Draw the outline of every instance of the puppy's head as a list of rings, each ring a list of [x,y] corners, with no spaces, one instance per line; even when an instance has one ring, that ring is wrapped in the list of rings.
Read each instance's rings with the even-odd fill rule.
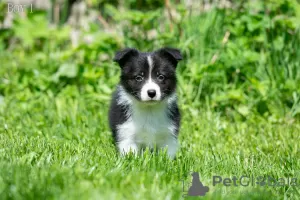
[[[123,86],[127,93],[131,94],[133,97],[139,101],[146,102],[158,102],[163,100],[172,94],[173,94],[176,88],[176,68],[178,61],[182,60],[182,55],[178,49],[170,48],[163,48],[153,52],[139,52],[138,50],[130,48],[126,48],[116,53],[114,61],[118,62],[121,68],[121,85]]]

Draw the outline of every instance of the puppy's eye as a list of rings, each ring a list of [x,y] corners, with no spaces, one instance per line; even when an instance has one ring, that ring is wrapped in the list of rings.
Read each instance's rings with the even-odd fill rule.
[[[157,76],[157,78],[160,82],[161,81],[165,80],[165,76],[160,74]]]
[[[144,79],[143,76],[137,75],[136,77],[135,75],[135,80],[138,82],[144,81],[142,80]]]

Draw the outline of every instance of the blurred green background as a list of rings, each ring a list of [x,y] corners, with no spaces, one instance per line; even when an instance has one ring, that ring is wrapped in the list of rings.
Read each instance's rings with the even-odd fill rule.
[[[74,1],[70,0],[34,1],[31,8],[31,1],[10,1],[14,6],[14,11],[8,10],[8,2],[0,1],[0,147],[0,194],[5,199],[68,198],[129,199],[143,199],[150,191],[149,199],[177,199],[181,197],[179,178],[193,170],[201,172],[208,186],[211,175],[218,171],[225,175],[255,173],[270,173],[276,177],[299,175],[300,103],[300,4],[295,0],[241,1],[167,0],[99,0]],[[148,156],[142,161],[134,158],[120,159],[114,150],[107,123],[107,111],[111,94],[119,79],[120,68],[112,61],[115,51],[125,47],[133,47],[143,51],[151,51],[166,46],[175,47],[181,49],[184,59],[177,68],[179,101],[183,116],[183,124],[180,139],[182,146],[177,161],[166,161],[163,157]],[[246,199],[262,199],[272,196],[279,199],[299,197],[300,193],[290,194],[290,187],[233,196],[231,192],[214,190],[208,198]],[[157,178],[156,187],[151,186],[152,176]],[[124,186],[135,190],[136,194],[128,193]],[[257,161],[263,168],[256,168],[253,159]],[[242,156],[244,161],[235,160],[237,155]],[[148,184],[144,183],[144,190],[139,187],[146,179]],[[20,4],[28,5],[21,10]],[[122,182],[128,179],[133,183]],[[248,164],[240,166],[246,160]]]
[[[20,15],[14,14],[14,18],[9,22],[6,3],[1,3],[0,21],[2,25],[0,34],[1,62],[1,71],[0,94],[2,98],[9,94],[22,90],[23,95],[35,92],[49,92],[56,94],[70,87],[76,87],[82,92],[96,93],[107,99],[116,80],[119,69],[111,62],[115,51],[124,47],[134,47],[143,51],[149,51],[164,46],[173,46],[181,49],[185,59],[178,71],[180,84],[179,91],[184,96],[183,100],[186,105],[192,102],[196,104],[209,104],[211,108],[231,118],[260,117],[273,121],[291,120],[299,116],[299,62],[300,58],[299,41],[300,6],[296,1],[275,0],[271,1],[218,1],[214,2],[196,1],[104,1],[57,1],[48,5],[45,1],[39,2],[49,10],[43,10],[33,7],[33,13],[28,6]]]

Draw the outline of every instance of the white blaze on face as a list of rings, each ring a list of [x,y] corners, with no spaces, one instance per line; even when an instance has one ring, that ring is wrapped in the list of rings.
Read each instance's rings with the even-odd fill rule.
[[[153,61],[151,57],[149,56],[147,56],[147,59],[149,67],[149,75],[148,79],[145,84],[142,88],[141,93],[141,100],[144,101],[157,100],[161,100],[161,94],[160,87],[154,82],[152,80],[151,74],[153,66]],[[155,96],[151,98],[148,93],[149,90],[154,90],[156,94],[155,95]]]

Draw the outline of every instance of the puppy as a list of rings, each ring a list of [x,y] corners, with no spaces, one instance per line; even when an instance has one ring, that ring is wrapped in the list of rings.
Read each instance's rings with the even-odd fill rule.
[[[127,48],[116,53],[114,61],[118,63],[121,69],[120,83],[117,85],[116,90],[113,95],[109,115],[109,120],[115,144],[117,148],[122,155],[132,152],[135,154],[147,147],[151,150],[167,148],[168,157],[174,158],[178,147],[177,139],[180,125],[180,114],[177,103],[176,90],[176,69],[178,61],[182,60],[182,56],[179,50],[172,48],[163,48],[153,52],[141,52],[135,49]]]

